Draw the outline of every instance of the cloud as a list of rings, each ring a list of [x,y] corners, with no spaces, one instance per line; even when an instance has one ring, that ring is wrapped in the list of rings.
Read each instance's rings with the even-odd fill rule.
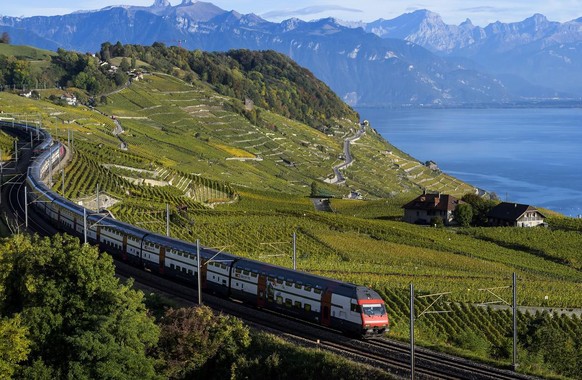
[[[362,13],[363,11],[359,9],[349,8],[340,6],[332,5],[321,5],[317,6],[312,6],[294,10],[276,10],[265,13],[260,16],[266,18],[282,18],[298,16],[304,16],[316,14],[324,12],[333,11],[343,11],[355,13]]]
[[[498,7],[488,6],[478,6],[476,7],[463,8],[459,10],[463,12],[476,13],[497,13],[506,11],[508,9],[503,9]]]

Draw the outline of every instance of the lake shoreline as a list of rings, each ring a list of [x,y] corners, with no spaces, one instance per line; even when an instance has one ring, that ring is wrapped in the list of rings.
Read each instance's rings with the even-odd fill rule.
[[[552,210],[565,215],[574,217],[582,215],[582,176],[578,174],[578,163],[582,161],[582,108],[408,108],[391,109],[373,107],[367,108],[356,108],[362,119],[368,120],[373,128],[389,142],[422,162],[430,160],[435,161],[441,170],[474,186],[496,194],[500,199],[512,202],[528,204]]]

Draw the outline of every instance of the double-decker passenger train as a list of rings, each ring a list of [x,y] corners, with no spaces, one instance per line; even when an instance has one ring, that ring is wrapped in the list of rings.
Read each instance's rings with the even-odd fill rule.
[[[44,181],[65,154],[64,147],[58,142],[54,142],[49,134],[43,131],[44,141],[35,149],[40,153],[29,168],[27,178],[28,193],[32,200],[32,206],[42,215],[63,231],[84,239],[123,260],[165,276],[197,284],[199,274],[202,290],[226,297],[240,300],[252,305],[336,329],[348,334],[362,336],[373,336],[381,334],[388,330],[389,322],[384,302],[376,292],[369,288],[261,262],[206,248],[200,246],[200,275],[198,271],[197,245],[152,232],[117,220],[108,215],[87,210],[51,190]]]

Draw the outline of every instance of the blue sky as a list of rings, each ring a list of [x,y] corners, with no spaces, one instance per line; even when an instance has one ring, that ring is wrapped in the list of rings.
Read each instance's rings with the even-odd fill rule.
[[[298,0],[291,1],[285,0],[208,0],[212,3],[226,10],[235,10],[241,13],[254,13],[272,21],[279,21],[292,17],[309,20],[331,16],[346,20],[356,21],[361,20],[369,22],[381,18],[390,19],[404,13],[419,9],[428,9],[441,15],[447,24],[458,24],[469,18],[477,25],[484,26],[494,21],[511,22],[520,21],[536,13],[541,13],[547,16],[550,20],[563,22],[582,17],[582,1],[578,0],[418,0]],[[67,14],[77,10],[92,10],[115,4],[138,5],[152,5],[154,0],[3,0],[0,9],[0,15],[13,16],[23,16]],[[182,0],[170,0],[173,6],[179,4]]]

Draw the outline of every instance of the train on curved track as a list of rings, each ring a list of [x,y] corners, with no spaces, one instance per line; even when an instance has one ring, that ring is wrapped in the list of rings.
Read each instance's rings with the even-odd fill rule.
[[[28,169],[26,181],[31,204],[43,217],[63,231],[76,236],[127,262],[159,274],[191,283],[196,287],[199,282],[204,291],[239,300],[252,305],[335,329],[347,334],[361,336],[374,336],[383,334],[389,327],[389,321],[384,302],[377,292],[369,288],[253,260],[218,251],[149,231],[115,219],[108,214],[91,211],[67,199],[51,190],[45,181],[67,152],[60,142],[54,141],[48,133],[35,127],[11,123],[15,126],[42,134],[42,142],[34,148],[38,155]],[[197,260],[198,254],[200,258],[200,266]]]

